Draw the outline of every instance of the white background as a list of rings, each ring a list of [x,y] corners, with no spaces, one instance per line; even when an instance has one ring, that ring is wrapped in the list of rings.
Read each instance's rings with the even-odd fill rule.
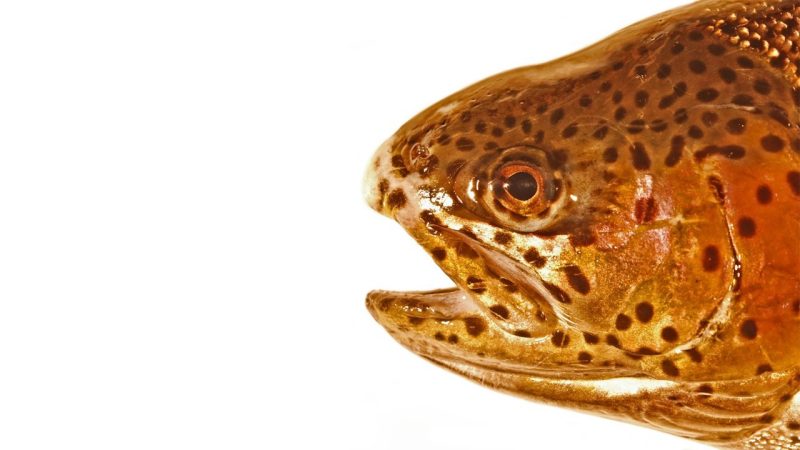
[[[421,360],[394,343],[366,312],[362,301],[368,289],[426,289],[450,286],[449,281],[398,225],[367,208],[360,196],[360,179],[373,150],[408,118],[445,95],[495,72],[548,60],[579,49],[628,24],[684,2],[679,0],[576,1],[495,1],[476,2],[213,2],[209,1],[67,2],[4,2],[0,8],[0,449],[281,449],[320,448],[343,449],[693,449],[701,446],[642,428],[516,399],[482,388]]]

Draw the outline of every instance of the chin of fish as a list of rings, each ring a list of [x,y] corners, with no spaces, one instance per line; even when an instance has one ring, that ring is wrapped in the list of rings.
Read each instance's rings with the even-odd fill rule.
[[[494,389],[646,426],[720,447],[746,449],[800,449],[800,404],[794,397],[800,387],[800,100],[800,1],[702,1],[642,21],[576,53],[545,64],[520,68],[492,76],[444,99],[409,120],[375,152],[365,178],[365,197],[372,208],[398,222],[454,282],[455,287],[425,292],[372,291],[366,298],[369,312],[400,344],[434,363]]]

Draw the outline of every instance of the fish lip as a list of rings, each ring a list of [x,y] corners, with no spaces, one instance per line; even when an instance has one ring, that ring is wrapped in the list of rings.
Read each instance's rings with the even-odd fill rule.
[[[467,358],[461,358],[446,354],[428,353],[417,352],[418,355],[434,364],[462,374],[467,371],[471,373],[470,377],[479,380],[485,380],[502,376],[507,377],[533,377],[543,379],[561,381],[580,381],[603,380],[618,378],[635,378],[648,379],[647,375],[642,372],[620,367],[609,366],[577,365],[568,367],[543,365],[527,366],[502,363],[507,367],[497,367],[490,364],[483,364]]]
[[[460,287],[454,286],[452,287],[421,291],[404,291],[374,290],[369,292],[366,297],[366,307],[375,320],[384,325],[379,316],[381,312],[387,312],[393,307],[400,309],[401,313],[409,317],[414,317],[422,319],[445,320],[454,320],[474,314],[480,310],[479,306],[471,296]]]
[[[548,320],[543,328],[550,330],[558,326],[570,328],[575,328],[582,324],[575,321],[564,308],[564,304],[556,299],[554,295],[546,286],[546,282],[535,267],[523,264],[501,250],[476,239],[461,231],[439,224],[426,224],[428,228],[447,235],[464,243],[481,255],[487,263],[491,263],[491,270],[504,278],[513,282],[519,287],[524,290],[528,298],[537,303],[542,312],[549,317],[553,317],[554,321]],[[498,322],[494,315],[487,312],[487,316],[493,321]],[[467,288],[462,288],[468,295],[472,295]],[[474,297],[475,302],[481,306],[481,301]],[[535,325],[542,325],[531,321]]]

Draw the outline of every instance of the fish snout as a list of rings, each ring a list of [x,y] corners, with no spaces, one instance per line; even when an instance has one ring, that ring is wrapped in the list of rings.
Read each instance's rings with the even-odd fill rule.
[[[378,148],[370,161],[363,178],[362,185],[362,194],[364,199],[371,208],[382,214],[386,214],[386,209],[387,197],[390,185],[388,178],[389,173],[392,167],[391,162],[391,153],[392,147],[395,137],[393,136],[388,139]]]

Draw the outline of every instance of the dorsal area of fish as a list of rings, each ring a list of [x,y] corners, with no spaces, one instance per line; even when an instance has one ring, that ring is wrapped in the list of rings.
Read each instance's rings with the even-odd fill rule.
[[[426,322],[419,315],[400,325],[386,296],[369,306],[378,320],[411,349],[471,378],[488,377],[440,355],[477,360],[481,366],[522,369],[545,380],[527,382],[506,373],[495,375],[489,385],[531,397],[639,421],[679,435],[735,447],[800,449],[800,419],[794,396],[800,385],[800,132],[800,2],[711,2],[694,4],[637,24],[587,49],[548,64],[517,69],[487,79],[445,99],[406,123],[376,155],[368,181],[368,199],[372,207],[395,218],[422,244],[457,285],[475,297],[472,305],[455,307],[452,298],[438,307],[461,312]],[[554,173],[550,205],[540,213],[541,228],[519,230],[513,213],[500,220],[484,211],[503,205],[472,208],[458,176],[472,169],[470,181],[488,183],[490,162],[511,151]],[[563,393],[545,379],[588,380],[633,377],[675,383],[639,396],[597,398],[597,386]],[[464,320],[464,329],[453,331],[450,319]]]

